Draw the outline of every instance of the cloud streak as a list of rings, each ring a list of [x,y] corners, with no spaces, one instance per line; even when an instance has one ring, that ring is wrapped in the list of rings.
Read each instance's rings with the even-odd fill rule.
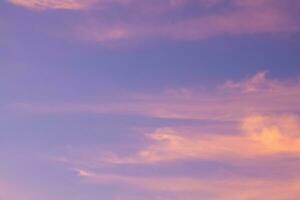
[[[55,160],[70,166],[85,183],[103,185],[107,184],[117,188],[124,188],[142,192],[148,192],[154,195],[154,200],[160,193],[167,199],[174,198],[179,200],[204,198],[211,200],[242,200],[265,199],[279,200],[296,199],[299,195],[300,184],[298,171],[300,155],[300,145],[299,90],[300,86],[297,80],[291,81],[268,79],[266,72],[259,72],[253,76],[237,81],[228,80],[223,84],[208,92],[185,88],[165,91],[161,94],[143,94],[133,95],[133,100],[120,101],[116,104],[81,106],[63,106],[54,108],[41,106],[37,109],[32,105],[24,105],[18,108],[45,114],[55,114],[63,112],[86,112],[123,114],[182,120],[192,119],[200,122],[205,119],[211,120],[212,125],[186,125],[160,126],[151,129],[150,133],[142,132],[147,140],[135,146],[134,141],[131,145],[136,149],[132,152],[100,151],[99,155],[93,150],[83,156],[78,149],[68,155]],[[197,166],[209,162],[221,163],[220,166],[227,166],[227,169],[215,170],[212,174],[205,176],[199,172],[194,172],[192,176],[187,173],[183,176],[171,170],[167,174],[164,170],[158,175],[153,175],[153,170],[163,168],[174,169],[177,165],[191,163]],[[130,170],[143,168],[145,174],[139,173],[130,174]],[[189,165],[185,165],[185,170],[189,170]],[[130,196],[120,198],[131,199]],[[250,172],[251,178],[246,172]]]
[[[205,198],[211,200],[247,200],[268,198],[274,200],[281,200],[294,199],[299,196],[300,182],[299,178],[284,180],[271,180],[255,178],[230,177],[226,178],[210,179],[179,177],[137,177],[113,175],[100,174],[89,172],[83,172],[81,169],[78,175],[86,180],[95,184],[104,184],[113,183],[119,185],[119,187],[123,187],[127,186],[159,192],[168,192],[175,193],[176,199],[184,199],[188,196],[193,199]]]
[[[117,43],[124,41],[138,41],[147,39],[160,38],[171,40],[179,40],[188,41],[201,40],[219,36],[236,35],[244,35],[264,33],[286,33],[299,31],[299,22],[294,18],[294,14],[289,11],[289,4],[295,4],[294,8],[300,7],[291,0],[287,0],[285,4],[278,0],[261,0],[249,1],[231,0],[227,1],[221,0],[157,0],[153,1],[143,0],[111,0],[113,1],[87,0],[82,1],[74,0],[45,0],[41,1],[35,0],[10,0],[11,3],[31,9],[38,10],[56,9],[65,10],[84,10],[89,13],[87,18],[83,18],[80,23],[76,26],[74,36],[84,40],[106,44]],[[115,12],[121,13],[118,16],[110,14]]]
[[[265,114],[295,113],[300,112],[300,82],[297,80],[288,82],[276,80],[268,79],[265,72],[260,72],[255,75],[246,79],[239,81],[226,81],[223,85],[212,90],[202,90],[185,88],[168,90],[155,94],[134,94],[121,99],[112,100],[108,103],[94,102],[86,103],[82,102],[64,103],[48,103],[50,104],[37,103],[19,102],[10,106],[12,109],[44,114],[73,113],[96,113],[103,114],[107,113],[136,115],[159,118],[176,119],[216,120],[223,121],[229,121],[231,120],[238,121],[246,116],[258,114],[264,115]]]
[[[174,40],[201,40],[218,36],[251,34],[264,33],[293,32],[299,30],[299,24],[284,11],[279,9],[278,7],[274,7],[271,1],[270,2],[266,1],[265,3],[255,4],[238,3],[234,9],[219,13],[211,13],[204,16],[197,16],[186,18],[178,18],[180,19],[170,21],[166,20],[155,20],[151,23],[145,23],[145,21],[140,20],[116,21],[115,23],[101,24],[102,25],[93,24],[87,27],[83,26],[79,29],[81,32],[83,37],[88,40],[94,40],[100,43],[127,40],[134,40],[146,38],[168,38]]]
[[[41,191],[36,191],[32,188],[28,188],[28,186],[26,186],[14,183],[12,181],[1,178],[0,183],[0,199],[4,199],[4,200],[8,199],[12,200],[27,199],[35,200],[39,199],[43,196],[44,199],[48,200],[49,198],[44,195],[41,195]]]
[[[85,9],[95,2],[94,0],[9,0],[12,4],[25,7],[30,9],[37,10],[57,9],[68,10],[80,10]]]

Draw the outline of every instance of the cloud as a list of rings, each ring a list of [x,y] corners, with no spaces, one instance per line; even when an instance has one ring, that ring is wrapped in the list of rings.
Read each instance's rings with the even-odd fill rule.
[[[104,42],[116,42],[126,40],[140,40],[146,38],[166,38],[174,40],[201,40],[217,36],[232,35],[254,34],[261,33],[291,32],[298,31],[299,27],[297,23],[285,13],[281,10],[273,8],[272,4],[268,4],[265,9],[263,9],[253,6],[242,7],[238,6],[234,9],[226,12],[218,13],[212,12],[209,14],[202,16],[196,16],[187,18],[183,17],[171,21],[165,20],[159,20],[165,18],[159,15],[157,21],[153,15],[154,20],[150,23],[140,20],[134,20],[110,22],[106,24],[101,22],[101,24],[94,23],[80,26],[79,30],[80,36],[87,40],[92,40],[103,43]],[[138,18],[144,18],[141,16],[135,16]]]
[[[288,8],[294,0],[288,0],[284,2],[277,0],[259,0],[251,1],[231,0],[227,1],[223,0],[120,0],[64,0],[60,1],[56,0],[8,0],[13,4],[36,10],[58,9],[69,10],[84,10],[88,15],[82,18],[72,31],[73,36],[80,39],[105,44],[112,44],[127,41],[137,41],[156,38],[161,38],[169,40],[192,41],[197,40],[201,40],[213,37],[232,35],[244,35],[264,33],[286,33],[299,31],[300,26],[294,16],[296,15]],[[111,15],[111,13],[120,13],[116,15]],[[294,9],[298,7],[296,3]]]
[[[297,199],[300,194],[300,179],[297,170],[299,166],[300,144],[300,121],[299,117],[294,115],[268,116],[255,115],[247,117],[241,121],[240,126],[241,132],[234,134],[224,134],[220,133],[210,134],[206,134],[186,132],[180,132],[177,130],[186,130],[186,128],[181,129],[177,127],[157,129],[153,134],[147,135],[152,141],[149,146],[142,149],[135,155],[127,157],[116,157],[105,158],[107,163],[121,165],[121,168],[130,168],[138,164],[139,168],[151,164],[168,161],[169,162],[163,164],[171,169],[177,168],[172,161],[179,161],[184,163],[186,159],[201,160],[215,160],[219,162],[229,162],[231,167],[223,172],[217,170],[212,174],[203,176],[196,173],[185,173],[185,177],[176,173],[161,173],[154,175],[136,173],[129,175],[113,169],[103,172],[103,167],[87,166],[84,168],[79,167],[75,169],[76,175],[82,179],[85,183],[99,185],[99,186],[108,185],[118,188],[129,189],[145,194],[144,199],[169,199],[186,200],[184,199],[196,200],[204,198],[210,200],[243,200],[266,199],[278,200]],[[256,172],[250,176],[240,172],[247,167],[249,171]],[[183,169],[188,170],[195,170],[196,165],[188,165]],[[120,193],[120,199],[135,199],[128,194],[123,197]],[[263,169],[267,169],[264,173],[256,173]],[[243,165],[235,165],[236,162],[241,162]],[[272,158],[272,162],[268,162],[268,157]],[[262,157],[263,162],[259,161],[258,157]],[[298,157],[298,161],[294,160],[294,156]]]
[[[72,10],[79,10],[87,8],[89,6],[95,2],[95,0],[9,0],[12,4],[25,7],[30,9],[37,10],[55,9]]]
[[[11,106],[17,113],[21,110],[39,114],[81,113],[116,114],[141,116],[161,119],[163,118],[181,120],[210,120],[214,125],[203,130],[199,127],[171,127],[159,127],[150,134],[146,134],[150,144],[141,148],[135,155],[124,155],[118,156],[113,153],[106,156],[101,156],[103,162],[118,164],[147,164],[168,161],[191,159],[218,160],[235,160],[282,154],[295,154],[299,155],[300,151],[300,121],[298,115],[300,111],[300,83],[296,80],[285,81],[267,78],[267,73],[263,71],[258,73],[251,77],[237,81],[228,80],[221,86],[209,91],[183,88],[183,89],[172,89],[156,94],[139,94],[106,103],[74,103],[52,104],[20,103]],[[222,126],[214,126],[218,123],[232,123]]]
[[[233,89],[237,89],[241,90],[246,93],[251,92],[255,92],[264,89],[270,90],[274,85],[275,88],[276,84],[275,85],[274,81],[271,81],[267,80],[266,76],[267,72],[265,71],[255,74],[252,78],[251,76],[251,78],[241,82],[228,81],[224,84],[224,88]]]
[[[299,178],[283,180],[272,180],[257,178],[233,177],[204,179],[193,177],[137,177],[117,175],[100,174],[88,172],[85,173],[94,174],[90,176],[82,176],[80,173],[79,176],[90,182],[97,184],[108,184],[112,183],[117,185],[120,187],[131,187],[158,192],[173,193],[176,199],[181,200],[188,198],[193,200],[194,199],[205,198],[211,200],[242,200],[265,199],[279,200],[296,199],[300,194],[300,182]]]
[[[45,195],[41,195],[41,191],[36,191],[31,188],[28,188],[28,186],[26,186],[14,183],[12,181],[4,179],[1,176],[0,183],[0,199],[7,200],[5,199],[13,200],[28,199],[33,200],[37,200],[41,198],[43,196],[43,200],[44,199],[48,200],[49,198],[46,196]]]
[[[112,154],[106,158],[106,162],[117,164],[148,164],[166,161],[182,160],[186,159],[199,160],[237,160],[261,157],[262,156],[270,156],[278,154],[293,154],[300,155],[300,119],[296,116],[247,116],[242,122],[242,129],[241,133],[231,134],[211,134],[180,132],[173,128],[160,128],[148,136],[154,143],[140,150],[135,156],[125,157],[119,157]]]
[[[300,112],[300,83],[298,80],[288,81],[268,79],[265,72],[259,72],[253,76],[240,81],[227,81],[221,86],[214,89],[192,89],[188,88],[170,89],[160,93],[150,94],[140,93],[127,96],[123,95],[122,99],[116,99],[109,102],[74,102],[70,103],[66,102],[62,103],[41,103],[19,102],[11,106],[12,109],[44,114],[71,113],[96,113],[103,114],[107,113],[143,116],[159,118],[176,119],[216,120],[223,121],[227,121],[231,120],[238,121],[246,116],[258,114],[266,114],[295,113]]]
[[[300,155],[300,122],[299,113],[300,85],[298,80],[285,80],[269,79],[266,72],[262,71],[252,76],[238,80],[228,80],[223,84],[210,90],[190,88],[169,89],[160,93],[144,94],[140,93],[107,103],[85,104],[54,104],[49,106],[42,104],[19,104],[15,109],[21,109],[39,114],[76,113],[89,112],[87,113],[134,115],[160,119],[164,118],[188,121],[193,118],[193,123],[186,123],[163,125],[143,129],[141,138],[145,136],[146,140],[138,140],[142,143],[120,141],[122,148],[116,147],[105,150],[89,146],[83,151],[75,146],[69,151],[67,156],[59,156],[56,161],[62,162],[77,172],[78,177],[86,183],[102,185],[107,184],[111,187],[131,190],[145,194],[145,199],[173,199],[182,200],[186,199],[195,200],[201,199],[218,200],[243,200],[266,199],[278,200],[297,199],[299,195],[300,184],[298,171]],[[120,193],[120,199],[137,199],[130,196],[124,197]],[[213,163],[212,169],[206,169],[203,165]],[[180,169],[185,171],[180,174]]]

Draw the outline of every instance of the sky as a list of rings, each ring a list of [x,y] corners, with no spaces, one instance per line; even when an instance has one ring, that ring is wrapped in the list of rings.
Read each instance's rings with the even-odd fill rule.
[[[0,191],[0,200],[205,200],[298,200],[300,194],[300,1],[295,0],[0,0]]]

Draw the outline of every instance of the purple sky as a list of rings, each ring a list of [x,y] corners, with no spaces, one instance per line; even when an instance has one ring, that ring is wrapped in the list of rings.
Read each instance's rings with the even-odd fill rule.
[[[298,200],[300,194],[300,1],[294,0],[1,0],[0,8],[0,200],[206,200]]]

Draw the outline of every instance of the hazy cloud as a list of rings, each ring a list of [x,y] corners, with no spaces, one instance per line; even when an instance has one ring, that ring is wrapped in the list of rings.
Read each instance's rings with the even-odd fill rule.
[[[146,0],[85,0],[81,1],[75,0],[45,0],[41,1],[37,0],[8,0],[13,4],[36,10],[58,9],[69,10],[84,10],[88,13],[87,17],[83,17],[72,32],[73,36],[88,41],[103,43],[118,43],[124,41],[137,41],[145,39],[160,38],[175,40],[201,40],[217,36],[268,33],[292,32],[299,31],[299,22],[294,18],[294,14],[290,12],[288,8],[294,1],[288,0],[284,3],[278,0],[260,0],[250,1],[232,0],[228,1],[222,0],[156,0],[152,1]],[[119,15],[112,15],[110,14],[118,11]],[[298,4],[293,7],[297,8]]]

